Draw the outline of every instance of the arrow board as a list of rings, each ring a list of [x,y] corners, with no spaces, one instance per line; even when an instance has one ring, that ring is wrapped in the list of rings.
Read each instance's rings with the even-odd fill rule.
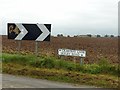
[[[50,41],[51,28],[51,24],[29,24],[15,23],[8,23],[7,27],[8,31],[8,39],[21,40],[28,40],[43,41]]]

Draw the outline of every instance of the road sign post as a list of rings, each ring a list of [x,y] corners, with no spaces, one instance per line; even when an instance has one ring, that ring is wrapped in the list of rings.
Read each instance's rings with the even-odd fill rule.
[[[76,63],[76,59],[75,56],[73,60],[74,62],[75,63]]]
[[[18,42],[18,54],[20,54],[21,46],[21,41],[20,40],[16,41]]]
[[[83,65],[84,63],[84,59],[82,58],[80,58],[80,65]]]
[[[35,55],[38,56],[38,41],[35,41]]]

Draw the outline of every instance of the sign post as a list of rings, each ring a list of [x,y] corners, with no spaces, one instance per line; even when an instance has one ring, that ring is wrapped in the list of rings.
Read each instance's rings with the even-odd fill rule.
[[[18,54],[20,54],[21,45],[21,41],[20,40],[16,41],[18,42]]]
[[[38,56],[38,42],[36,40],[35,45],[35,55]]]
[[[85,64],[82,62],[84,62],[82,57],[81,59],[80,57],[80,65],[81,65]]]

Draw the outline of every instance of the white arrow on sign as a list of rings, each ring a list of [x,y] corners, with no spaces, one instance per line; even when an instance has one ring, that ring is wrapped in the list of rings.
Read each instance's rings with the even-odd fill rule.
[[[51,33],[49,31],[44,24],[37,24],[37,25],[40,29],[42,32],[42,34],[35,40],[38,41],[42,41]]]
[[[24,27],[23,25],[19,23],[20,24],[16,23],[16,25],[19,29],[21,31],[19,35],[18,33],[18,36],[14,39],[17,40],[22,40],[22,39],[28,32]]]

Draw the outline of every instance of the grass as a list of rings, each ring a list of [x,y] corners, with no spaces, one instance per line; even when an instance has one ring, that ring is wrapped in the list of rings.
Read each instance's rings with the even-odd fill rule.
[[[3,59],[3,72],[5,73],[19,75],[23,75],[38,78],[46,79],[50,80],[66,82],[71,83],[84,84],[88,85],[92,85],[100,87],[105,87],[116,88],[118,85],[118,67],[117,65],[113,65],[109,64],[109,62],[104,58],[102,58],[98,64],[86,64],[82,65],[73,63],[74,62],[66,61],[52,57],[48,57],[44,56],[37,57],[31,54],[32,55],[27,55],[11,54],[3,53],[2,57]]]
[[[47,68],[51,69],[53,68],[58,69],[62,69],[70,71],[75,71],[84,73],[95,74],[107,74],[114,75],[118,76],[119,72],[118,71],[118,65],[113,65],[108,63],[108,61],[104,58],[102,58],[98,64],[87,64],[81,65],[77,63],[77,64],[74,63],[69,61],[65,61],[60,59],[57,59],[53,57],[48,57],[40,56],[42,57],[37,57],[33,55],[27,55],[11,54],[7,54],[5,53],[1,56],[3,56],[3,63],[7,63],[9,62],[25,65],[27,65],[38,68]]]
[[[13,74],[16,75],[22,75],[31,77],[40,79],[44,79],[56,81],[63,82],[78,84],[83,85],[89,85],[98,87],[109,88],[117,88],[118,86],[118,78],[114,76],[109,75],[105,75],[97,74],[96,75],[92,74],[87,74],[79,72],[71,71],[69,71],[61,69],[57,70],[59,69],[51,69],[41,68],[37,68],[29,66],[19,65],[21,64],[7,63],[3,63],[3,73]]]

